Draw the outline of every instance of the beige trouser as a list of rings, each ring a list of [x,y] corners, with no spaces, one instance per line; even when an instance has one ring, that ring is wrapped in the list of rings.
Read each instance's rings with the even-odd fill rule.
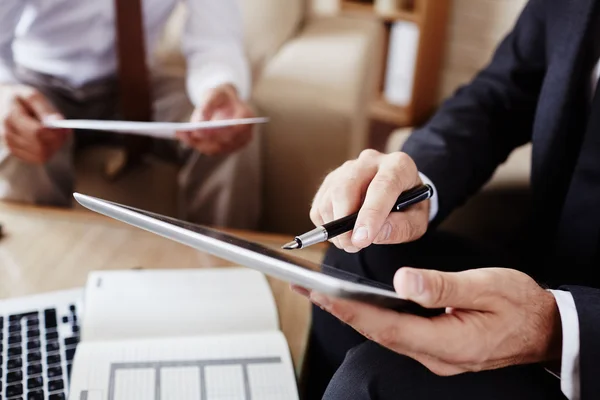
[[[255,135],[250,145],[235,153],[222,156],[206,156],[180,145],[177,141],[154,139],[153,149],[156,155],[179,164],[178,189],[179,216],[191,222],[216,226],[250,229],[257,227],[259,217],[261,188],[260,169],[260,150],[259,135]],[[0,139],[0,199],[36,204],[68,207],[72,205],[72,193],[74,189],[73,153],[81,142],[115,143],[121,140],[118,135],[102,133],[76,132],[75,139],[70,141],[44,165],[35,165],[24,162],[11,155],[5,144]],[[73,88],[63,81],[27,70],[18,69],[19,81],[39,89],[67,118],[90,119],[118,119],[116,83],[113,78],[89,84],[81,88]],[[188,121],[193,108],[186,94],[184,78],[178,77],[169,77],[163,75],[154,79],[153,89],[154,99],[154,116],[157,121],[172,122]]]

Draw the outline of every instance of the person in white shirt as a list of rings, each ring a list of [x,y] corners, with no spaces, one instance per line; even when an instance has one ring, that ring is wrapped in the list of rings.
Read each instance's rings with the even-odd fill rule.
[[[63,206],[71,206],[74,176],[72,162],[73,150],[91,142],[119,142],[115,135],[43,128],[42,121],[46,118],[119,119],[118,58],[115,0],[7,0],[0,6],[0,199]],[[153,117],[156,121],[175,122],[252,117],[254,113],[248,102],[251,88],[251,76],[244,51],[241,13],[237,0],[189,0],[185,1],[186,19],[181,46],[187,62],[187,76],[177,76],[163,70],[155,55],[163,30],[178,1],[174,0],[141,0],[146,61],[150,71]],[[249,125],[207,131],[179,132],[177,141],[155,141],[153,148],[158,155],[182,165],[179,176],[181,216],[194,222],[241,228],[256,227],[259,209],[259,145]]]
[[[315,303],[306,377],[308,398],[339,399],[494,399],[501,400],[596,399],[600,397],[600,240],[600,21],[600,1],[529,0],[516,24],[497,49],[490,63],[439,107],[432,119],[413,132],[401,150],[386,155],[369,149],[329,174],[316,194],[310,216],[316,226],[360,210],[353,232],[335,238],[323,263],[387,284],[399,297],[445,313],[429,318],[389,310],[294,288]],[[516,147],[532,142],[531,201],[530,226],[520,243],[518,254],[496,254],[436,228],[447,216],[481,188]],[[434,185],[436,196],[401,213],[389,213],[396,199],[404,191],[422,183]]]

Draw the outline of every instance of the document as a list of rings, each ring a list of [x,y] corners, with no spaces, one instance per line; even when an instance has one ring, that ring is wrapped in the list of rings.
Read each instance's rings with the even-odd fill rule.
[[[60,128],[115,132],[151,136],[161,138],[174,138],[177,131],[190,131],[206,129],[212,129],[239,125],[262,124],[267,122],[270,119],[263,117],[252,118],[236,119],[178,123],[174,122],[142,122],[107,120],[88,120],[82,119],[60,120],[48,120],[44,121],[44,126],[51,128]]]
[[[69,400],[299,400],[299,395],[294,368],[286,339],[280,329],[277,309],[267,278],[259,272],[240,267],[210,269],[136,270],[96,271],[89,275],[84,294],[81,341],[78,345],[72,370]]]

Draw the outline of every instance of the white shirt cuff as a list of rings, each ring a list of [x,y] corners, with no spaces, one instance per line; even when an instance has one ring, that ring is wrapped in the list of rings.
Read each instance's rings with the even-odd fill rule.
[[[244,76],[240,76],[232,69],[223,64],[216,63],[208,65],[200,67],[195,67],[188,71],[187,86],[189,96],[195,106],[200,106],[204,101],[205,96],[209,90],[225,84],[231,84],[237,89],[240,99],[247,100],[250,96],[250,86],[249,79]]]
[[[439,208],[439,202],[436,188],[432,181],[425,175],[420,172],[419,171],[419,175],[424,184],[428,184],[432,187],[434,191],[433,195],[430,199],[429,222],[431,222],[436,216],[438,212]]]
[[[562,349],[561,372],[561,389],[564,395],[570,400],[580,400],[580,373],[579,356],[580,352],[579,329],[579,322],[576,308],[572,294],[568,291],[554,290],[549,290],[554,296],[559,310],[562,326]]]

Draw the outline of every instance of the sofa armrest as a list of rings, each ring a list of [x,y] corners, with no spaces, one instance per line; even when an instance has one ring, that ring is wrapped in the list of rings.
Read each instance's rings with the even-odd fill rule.
[[[310,227],[308,213],[313,196],[326,173],[338,166],[350,157],[354,157],[368,144],[368,105],[375,91],[383,44],[383,28],[377,21],[344,17],[310,19],[298,36],[286,43],[266,65],[255,86],[253,101],[261,113],[270,117],[270,123],[264,126],[265,158],[265,200],[264,221],[265,229],[281,232],[292,233]],[[292,216],[289,210],[295,210]]]

